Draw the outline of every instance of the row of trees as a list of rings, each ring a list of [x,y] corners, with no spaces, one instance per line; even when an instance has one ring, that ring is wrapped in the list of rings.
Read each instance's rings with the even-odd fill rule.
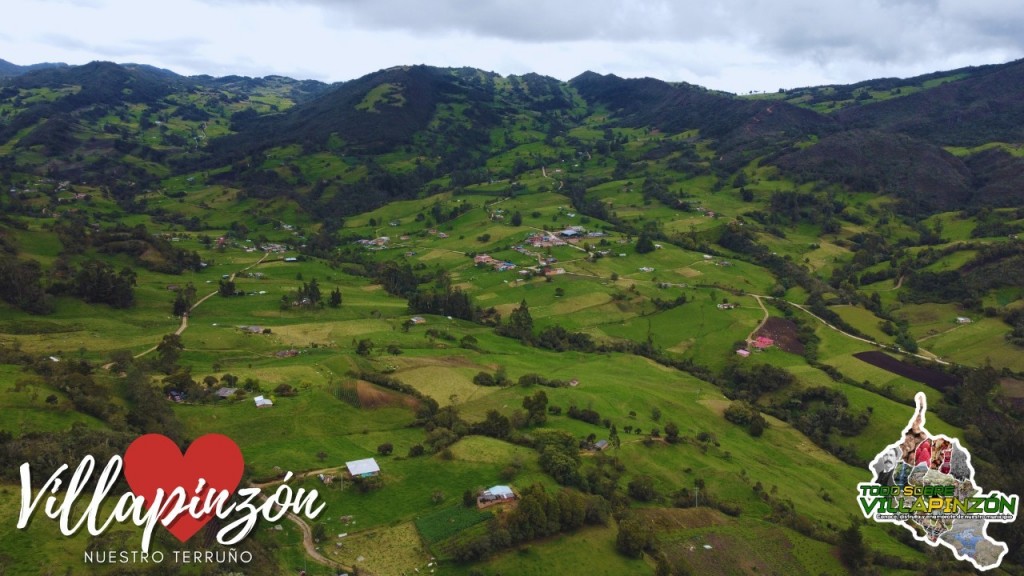
[[[600,496],[582,494],[575,490],[565,489],[550,494],[541,484],[534,484],[522,490],[517,506],[501,517],[490,521],[485,531],[456,541],[451,546],[451,553],[456,560],[462,562],[472,562],[517,544],[545,537],[562,532],[570,532],[587,525],[606,525],[610,514],[610,504]]]

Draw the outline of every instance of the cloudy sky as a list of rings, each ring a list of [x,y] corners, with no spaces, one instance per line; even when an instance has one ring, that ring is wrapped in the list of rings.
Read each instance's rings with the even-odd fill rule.
[[[160,3],[149,0],[25,0],[5,2],[0,30],[0,58],[21,65],[52,60],[77,65],[96,60],[152,64],[183,74],[263,76],[273,74],[331,82],[351,79],[379,69],[402,64],[476,67],[506,75],[536,72],[567,80],[586,70],[628,77],[649,76],[738,93],[834,83],[846,83],[887,76],[908,76],[971,65],[1005,62],[1024,57],[1024,9],[1008,0],[630,0],[178,0]]]

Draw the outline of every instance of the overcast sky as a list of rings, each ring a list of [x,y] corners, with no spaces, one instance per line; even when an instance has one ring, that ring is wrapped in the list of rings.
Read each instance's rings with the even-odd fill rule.
[[[46,61],[82,64],[95,60],[152,64],[183,74],[264,76],[274,74],[332,82],[352,79],[379,69],[406,64],[476,67],[506,75],[536,72],[567,80],[587,70],[627,77],[649,76],[739,93],[864,80],[890,76],[902,77],[972,65],[1007,62],[1024,56],[1024,12],[1016,1],[1002,0],[630,0],[433,0],[175,0],[169,3],[146,0],[5,0],[0,30],[0,58],[22,65]]]

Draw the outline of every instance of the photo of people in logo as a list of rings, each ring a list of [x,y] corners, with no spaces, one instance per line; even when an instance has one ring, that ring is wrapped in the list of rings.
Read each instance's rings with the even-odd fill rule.
[[[935,546],[943,544],[954,550],[957,558],[968,560],[981,570],[997,566],[1007,549],[1005,544],[996,542],[985,534],[986,518],[953,513],[952,504],[922,512],[923,505],[914,506],[918,498],[929,499],[927,486],[937,495],[936,487],[946,489],[944,502],[962,502],[981,495],[981,489],[976,485],[968,451],[961,446],[958,439],[930,435],[925,427],[926,398],[920,392],[916,398],[916,409],[899,442],[889,445],[870,464],[877,485],[894,487],[891,510],[914,510],[908,519],[898,522],[913,532],[916,538]]]

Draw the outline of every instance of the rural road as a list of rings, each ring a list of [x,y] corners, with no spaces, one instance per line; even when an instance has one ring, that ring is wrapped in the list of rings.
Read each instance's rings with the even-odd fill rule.
[[[208,294],[191,306],[188,313],[182,315],[181,322],[174,334],[180,336],[188,327],[188,320],[189,314],[197,308],[201,304],[218,293],[218,290]],[[238,273],[246,271],[264,262],[270,254],[268,251],[259,260],[237,272],[231,274],[229,280],[233,281]],[[144,351],[134,355],[135,360],[153,352],[158,348],[159,343]],[[110,363],[103,366],[105,369],[109,370],[113,363]]]
[[[543,177],[548,179],[555,180],[559,183],[558,190],[561,190],[564,184],[563,180],[559,180],[547,175],[545,166],[542,166],[542,175]]]
[[[293,514],[289,513],[286,517],[297,525],[302,533],[303,538],[303,546],[308,556],[317,562],[326,566],[342,570],[346,572],[356,572],[353,568],[332,560],[321,554],[317,548],[312,536],[312,531],[310,527],[304,520]],[[370,573],[361,568],[359,573],[369,575]]]
[[[769,320],[770,315],[762,300],[763,296],[750,294],[755,299],[762,310],[764,315],[761,321],[754,330],[752,330],[745,340],[748,344],[753,342],[754,336],[765,324]]]
[[[831,324],[822,318],[816,315],[803,306],[786,300],[778,299],[789,304],[816,319],[827,327],[849,338],[856,340],[882,348],[889,348],[889,346],[883,344],[875,341],[850,334]],[[949,365],[949,362],[944,361],[926,350],[919,348],[919,351],[929,355],[901,351],[905,354],[924,360],[944,365]],[[777,299],[773,297],[749,294],[759,300],[761,298]]]
[[[302,534],[303,547],[308,556],[318,563],[336,569],[351,573],[356,571],[353,567],[344,565],[323,555],[317,548],[316,543],[313,538],[311,527],[300,517],[291,513],[287,513],[286,518],[296,524],[299,528]],[[252,486],[261,488],[268,485],[280,483],[278,481],[261,484],[249,484]],[[373,575],[364,569],[360,569],[359,573],[366,575],[371,576]],[[262,494],[259,496],[266,501],[266,496]]]

